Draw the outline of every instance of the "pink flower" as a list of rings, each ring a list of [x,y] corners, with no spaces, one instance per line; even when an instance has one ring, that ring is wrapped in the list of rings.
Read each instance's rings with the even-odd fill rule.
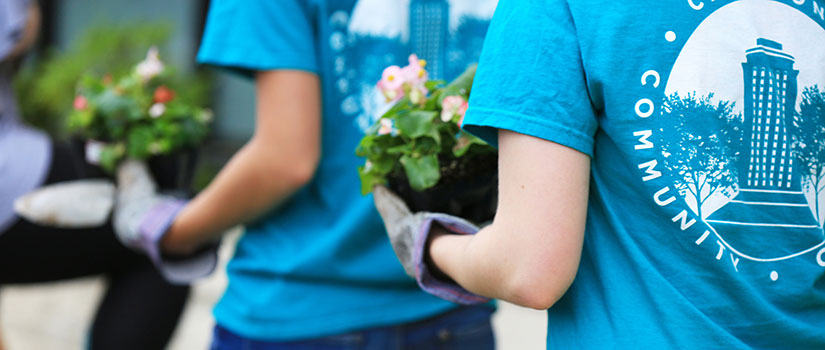
[[[79,110],[85,110],[88,106],[88,101],[85,97],[81,95],[77,95],[73,102],[73,105],[74,109]]]
[[[378,82],[377,86],[388,101],[394,101],[399,99],[404,96],[403,85],[405,82],[402,70],[402,68],[395,66],[390,66],[385,69],[382,74],[382,79]]]
[[[459,127],[462,127],[466,112],[468,108],[468,102],[465,102],[459,109],[457,113],[460,117],[457,123]]]
[[[466,100],[462,96],[454,95],[452,96],[448,96],[443,99],[442,103],[441,120],[444,122],[448,122],[453,120],[455,116],[459,116],[459,120],[463,120],[463,117],[466,112],[468,105]]]
[[[393,131],[393,125],[392,120],[386,119],[381,119],[380,122],[381,125],[378,131],[378,135],[382,135],[391,134]]]
[[[396,101],[407,95],[409,96],[411,101],[416,104],[421,103],[425,100],[428,91],[425,85],[428,79],[428,75],[425,69],[426,61],[418,59],[415,54],[408,56],[409,64],[402,68],[398,66],[392,66],[388,67],[383,71],[381,81],[377,82],[377,87],[382,93],[388,102]]]
[[[425,60],[420,60],[414,53],[408,57],[409,64],[402,69],[405,77],[406,82],[414,86],[421,85],[428,80],[428,75],[425,69],[426,65],[427,64]]]

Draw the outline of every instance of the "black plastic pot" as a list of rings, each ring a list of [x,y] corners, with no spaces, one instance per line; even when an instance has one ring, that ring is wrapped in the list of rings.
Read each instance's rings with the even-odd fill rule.
[[[185,149],[171,154],[152,157],[147,162],[151,172],[159,188],[162,192],[173,193],[182,196],[189,197],[193,194],[192,187],[192,183],[197,162],[198,154],[197,149]]]
[[[494,217],[497,204],[498,179],[497,174],[497,154],[487,154],[478,156],[457,166],[454,160],[440,160],[442,167],[442,178],[436,186],[420,192],[411,188],[405,174],[401,171],[388,178],[388,187],[406,202],[413,212],[422,211],[445,213],[463,218],[476,224],[481,224],[491,221]]]
[[[155,156],[148,159],[147,164],[152,175],[157,184],[160,191],[165,193],[183,197],[189,197],[193,194],[192,187],[192,183],[197,162],[198,154],[197,150],[193,148],[188,148],[166,155]],[[73,139],[72,144],[75,151],[84,161],[81,167],[82,173],[84,178],[108,178],[114,180],[114,174],[110,174],[106,172],[99,166],[86,162],[86,153],[85,140]]]

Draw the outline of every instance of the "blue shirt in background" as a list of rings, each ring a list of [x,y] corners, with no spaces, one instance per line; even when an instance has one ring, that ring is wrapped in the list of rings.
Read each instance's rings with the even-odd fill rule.
[[[229,286],[215,309],[216,322],[238,334],[255,339],[286,340],[316,337],[371,327],[414,321],[447,311],[456,306],[420,291],[414,281],[405,275],[392,250],[370,196],[361,196],[357,168],[364,162],[353,153],[365,130],[376,120],[386,103],[374,86],[388,65],[405,65],[410,54],[415,53],[428,61],[428,69],[434,78],[452,79],[477,60],[489,20],[495,7],[495,1],[396,0],[303,1],[299,0],[212,0],[205,34],[198,58],[200,62],[230,68],[246,74],[257,70],[294,69],[314,72],[321,77],[323,92],[322,157],[313,180],[284,204],[247,227],[228,266]]]
[[[548,349],[739,349],[744,348],[825,349],[825,238],[823,231],[825,140],[825,19],[821,0],[613,1],[502,0],[489,29],[464,126],[493,142],[497,129],[506,129],[556,142],[593,157],[584,248],[576,280],[563,298],[549,310]]]

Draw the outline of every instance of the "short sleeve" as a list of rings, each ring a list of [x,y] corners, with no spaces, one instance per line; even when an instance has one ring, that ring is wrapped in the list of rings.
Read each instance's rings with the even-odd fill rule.
[[[260,70],[287,69],[303,70],[317,73],[318,69],[316,56],[314,18],[313,11],[307,0],[212,0],[204,33],[198,55],[198,62],[228,68],[247,74]]]
[[[485,41],[464,124],[464,129],[496,145],[497,129],[506,129],[555,142],[592,156],[594,136],[598,125],[595,111],[590,101],[575,27],[566,0],[500,0]]]

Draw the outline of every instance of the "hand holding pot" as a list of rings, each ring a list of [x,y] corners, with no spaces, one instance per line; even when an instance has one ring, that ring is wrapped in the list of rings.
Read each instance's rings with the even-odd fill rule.
[[[421,288],[429,293],[450,301],[463,304],[475,304],[485,302],[489,300],[468,291],[452,281],[447,281],[435,277],[433,267],[427,264],[427,247],[432,225],[436,223],[442,226],[451,233],[458,234],[474,234],[480,229],[463,219],[445,214],[424,212],[413,213],[401,199],[386,187],[378,186],[374,190],[374,198],[375,204],[382,218],[393,249],[408,275],[415,278]]]
[[[180,210],[186,205],[186,201],[158,194],[156,184],[152,178],[145,163],[133,160],[126,160],[117,169],[118,189],[113,220],[114,228],[118,238],[124,245],[147,254],[167,279],[174,283],[186,283],[210,273],[217,264],[216,244],[185,259],[177,259],[170,261],[163,256],[160,250],[160,241],[166,233]]]

